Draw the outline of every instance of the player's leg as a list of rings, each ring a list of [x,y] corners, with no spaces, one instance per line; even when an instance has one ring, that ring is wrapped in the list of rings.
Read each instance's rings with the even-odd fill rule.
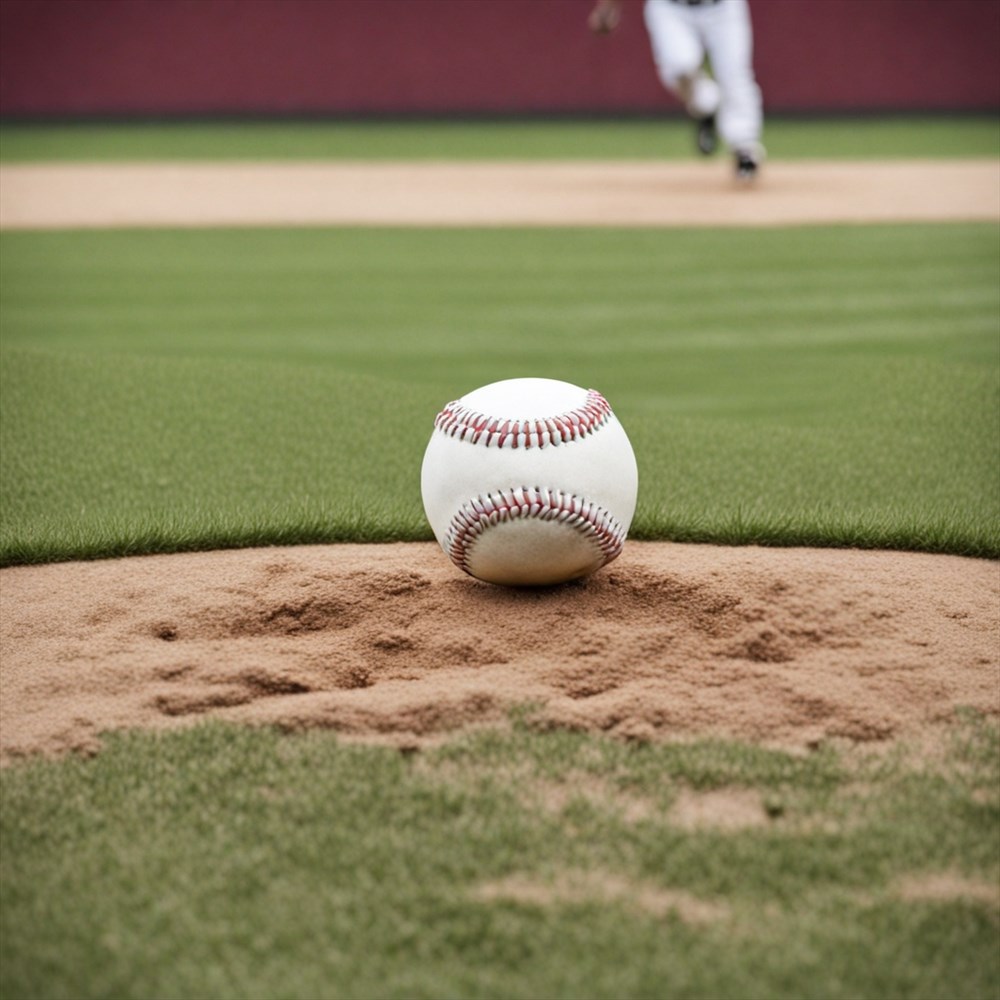
[[[725,0],[707,7],[699,8],[703,14],[702,33],[715,77],[721,90],[721,101],[717,116],[720,135],[735,156],[738,176],[751,180],[764,156],[761,140],[763,125],[762,96],[754,75],[752,63],[752,32],[749,9],[746,0]]]
[[[704,70],[705,50],[692,23],[691,10],[687,5],[669,0],[645,0],[644,15],[657,73],[662,83],[683,102],[689,115],[698,122],[698,147],[704,153],[712,153],[715,147],[715,117],[720,107],[720,87]]]

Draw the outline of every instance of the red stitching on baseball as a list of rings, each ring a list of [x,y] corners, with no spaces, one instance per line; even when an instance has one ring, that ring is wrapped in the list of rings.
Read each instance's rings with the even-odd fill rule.
[[[604,425],[612,414],[611,407],[600,393],[594,390],[587,390],[586,400],[582,406],[564,413],[544,418],[515,420],[496,418],[470,409],[457,401],[449,402],[434,420],[434,428],[450,436],[476,445],[518,448],[542,448],[550,444],[554,446],[589,435]]]
[[[465,572],[473,575],[469,567],[469,552],[474,543],[489,527],[517,518],[536,518],[559,521],[574,528],[593,542],[603,555],[602,567],[621,554],[626,534],[619,521],[597,504],[564,491],[522,486],[474,497],[464,504],[452,519],[445,540],[444,548],[454,563]]]

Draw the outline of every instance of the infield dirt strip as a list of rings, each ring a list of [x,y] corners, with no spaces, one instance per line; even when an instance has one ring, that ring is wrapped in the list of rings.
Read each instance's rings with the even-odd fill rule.
[[[295,729],[324,727],[356,739],[415,746],[470,725],[503,725],[512,707],[529,703],[533,721],[645,740],[717,735],[803,749],[831,737],[872,744],[903,737],[923,738],[965,706],[1000,718],[1000,568],[996,562],[910,553],[716,547],[627,542],[622,558],[583,582],[534,591],[496,588],[461,575],[434,544],[272,548],[8,568],[0,572],[0,761],[30,754],[96,750],[103,731],[133,727],[171,728],[209,717]],[[511,224],[742,225],[1000,218],[1000,164],[994,161],[889,164],[770,164],[758,188],[737,190],[720,164],[181,165],[53,165],[0,167],[0,228],[350,224],[506,225]]]
[[[994,160],[902,161],[893,163],[808,161],[770,164],[752,190],[739,187],[731,177],[728,161],[721,159],[711,164],[630,162],[274,163],[150,163],[7,165],[0,167],[0,229],[170,226],[323,225],[535,226],[540,225],[710,226],[969,220],[1000,219],[1000,162]]]

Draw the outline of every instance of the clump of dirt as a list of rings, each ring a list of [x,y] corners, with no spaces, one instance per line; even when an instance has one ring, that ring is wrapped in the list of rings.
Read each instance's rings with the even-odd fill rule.
[[[132,727],[170,728],[208,717],[295,729],[323,726],[349,737],[414,747],[470,725],[503,724],[513,706],[530,705],[534,725],[604,732],[629,740],[670,740],[713,735],[802,748],[833,738],[870,743],[918,733],[965,707],[1000,716],[1000,576],[995,562],[909,553],[716,547],[632,542],[618,561],[584,581],[532,591],[493,587],[460,574],[433,544],[314,546],[158,556],[4,569],[0,574],[0,754],[4,760],[37,752],[94,751],[103,731]]]

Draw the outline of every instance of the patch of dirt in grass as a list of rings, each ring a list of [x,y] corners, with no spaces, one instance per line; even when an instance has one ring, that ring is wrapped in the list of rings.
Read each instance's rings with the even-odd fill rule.
[[[513,708],[528,705],[532,725],[601,732],[626,740],[678,740],[715,735],[804,750],[826,741],[873,746],[932,733],[964,708],[1000,717],[1000,575],[996,562],[910,553],[723,547],[631,542],[619,560],[584,581],[537,590],[501,589],[462,575],[433,543],[272,548],[8,568],[0,572],[0,752],[5,760],[32,753],[93,752],[103,731],[134,727],[171,728],[210,718],[299,729],[328,727],[347,739],[382,742],[413,750],[470,726],[507,725]]]
[[[990,882],[967,878],[958,874],[945,872],[910,876],[900,879],[895,886],[895,895],[904,901],[917,902],[935,902],[968,901],[987,905],[993,908],[1000,907],[1000,882]]]
[[[669,813],[668,818],[671,824],[687,831],[712,830],[724,832],[731,832],[767,826],[771,821],[760,793],[752,789],[725,788],[701,792],[682,788]]]
[[[626,823],[636,823],[654,816],[657,811],[656,803],[652,799],[619,790],[610,783],[597,776],[583,772],[570,772],[562,781],[534,778],[522,784],[522,794],[527,804],[538,804],[547,812],[561,816],[577,800],[617,816]]]
[[[526,876],[514,876],[481,885],[474,891],[474,898],[486,902],[501,900],[542,908],[560,905],[576,905],[618,903],[637,911],[660,918],[675,915],[686,924],[699,925],[715,923],[730,916],[729,906],[721,902],[706,900],[682,890],[667,889],[644,882],[635,882],[611,872],[562,872],[554,881],[544,881]]]

